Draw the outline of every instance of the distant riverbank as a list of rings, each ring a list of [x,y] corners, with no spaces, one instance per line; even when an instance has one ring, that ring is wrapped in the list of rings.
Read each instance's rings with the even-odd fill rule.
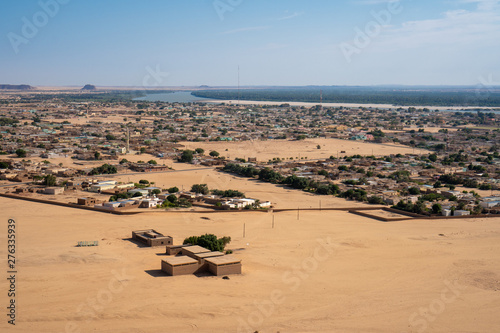
[[[178,91],[174,92],[168,93],[148,94],[143,97],[132,99],[135,101],[161,102],[174,103],[182,103],[207,102],[212,102],[213,100],[207,98],[199,97],[192,95],[190,91]]]
[[[139,101],[177,103],[197,103],[202,102],[214,104],[230,104],[251,105],[258,105],[277,106],[285,104],[289,104],[290,106],[307,107],[312,107],[320,103],[302,102],[270,101],[260,101],[240,100],[239,102],[235,100],[222,100],[212,99],[194,96],[191,91],[177,91],[169,93],[148,94],[143,97],[132,99],[135,101]],[[369,108],[390,109],[407,108],[409,106],[396,106],[389,104],[377,104],[347,103],[321,103],[325,107],[337,107],[356,108],[360,107]],[[427,106],[413,106],[417,108],[428,108],[429,110],[433,110],[457,112],[473,112],[477,110],[486,110],[489,112],[500,112],[500,109],[496,108],[478,107],[463,107]]]

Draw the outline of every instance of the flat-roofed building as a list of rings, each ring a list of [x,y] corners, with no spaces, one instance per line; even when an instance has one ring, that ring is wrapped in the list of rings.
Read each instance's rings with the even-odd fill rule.
[[[241,260],[236,257],[232,255],[223,255],[225,256],[220,256],[209,258],[204,259],[208,264],[208,268],[209,272],[217,276],[235,274],[241,274]]]
[[[198,260],[192,258],[187,256],[175,256],[162,260],[161,269],[163,271],[169,275],[173,276],[182,275],[193,274],[197,272],[200,266]]]
[[[64,188],[62,187],[49,187],[44,189],[44,194],[48,194],[55,195],[63,194],[64,192]]]
[[[191,244],[186,244],[184,245],[167,245],[166,248],[166,254],[169,255],[177,255],[181,253],[181,252],[184,247],[191,246]]]
[[[146,230],[138,230],[132,232],[132,238],[145,244],[152,247],[166,245],[172,245],[173,241],[173,238],[169,236],[165,236],[162,234],[152,229]]]
[[[97,184],[91,185],[91,187],[89,189],[90,192],[93,192],[100,193],[100,192],[109,190],[114,189],[116,185],[112,184],[108,184],[107,183],[103,184]]]
[[[197,258],[198,259],[204,259],[216,257],[224,256],[224,253],[217,251],[213,251],[211,252],[207,252],[195,254],[195,255]]]
[[[96,199],[94,198],[79,198],[78,197],[77,202],[79,205],[92,206],[96,204]]]
[[[181,250],[181,254],[195,259],[199,258],[197,256],[198,254],[211,252],[211,251],[207,249],[197,245],[193,246],[183,247]]]

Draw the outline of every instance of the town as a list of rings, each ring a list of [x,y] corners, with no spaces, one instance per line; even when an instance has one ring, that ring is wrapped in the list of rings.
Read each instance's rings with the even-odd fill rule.
[[[5,90],[0,96],[0,179],[4,193],[43,198],[50,195],[57,201],[112,210],[130,210],[136,208],[189,208],[193,206],[217,209],[265,209],[273,206],[267,198],[245,199],[243,189],[210,189],[194,185],[190,192],[175,188],[175,183],[162,188],[144,178],[149,173],[173,172],[178,163],[210,167],[222,172],[287,186],[319,195],[336,195],[347,199],[379,205],[390,205],[400,210],[427,215],[441,215],[497,214],[500,210],[500,161],[498,140],[500,116],[494,109],[448,111],[395,107],[390,109],[361,107],[355,108],[314,106],[310,107],[282,104],[278,106],[193,103],[134,102],[112,93],[101,92],[59,93],[24,92],[19,94]],[[296,144],[312,140],[332,140],[373,145],[371,152],[363,154],[337,146],[334,150],[318,143],[312,155],[288,154],[283,150],[271,158],[258,158],[249,151],[240,155],[233,153],[232,144],[250,142],[254,147],[271,142]],[[389,146],[395,151],[406,147],[405,153],[375,154],[373,148]],[[132,175],[135,180],[122,183],[111,178],[118,175]],[[129,162],[130,156],[137,158]]]

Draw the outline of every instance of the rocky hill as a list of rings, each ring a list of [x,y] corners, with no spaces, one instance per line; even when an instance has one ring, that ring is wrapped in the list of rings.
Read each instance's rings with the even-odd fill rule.
[[[96,90],[96,86],[88,84],[87,84],[80,90],[88,91],[92,91]]]
[[[32,86],[23,84],[21,85],[20,85],[1,84],[0,85],[0,90],[30,90],[34,89]]]

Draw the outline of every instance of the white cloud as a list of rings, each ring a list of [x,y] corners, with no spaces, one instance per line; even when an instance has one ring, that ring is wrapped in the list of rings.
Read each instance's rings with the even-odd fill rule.
[[[292,19],[300,16],[303,15],[303,12],[296,12],[290,15],[285,16],[277,19],[279,21]]]
[[[270,28],[270,26],[257,26],[255,27],[251,27],[241,28],[227,31],[220,33],[225,35],[228,34],[232,34],[244,32],[257,31],[266,30]]]
[[[500,0],[462,0],[461,3],[477,3],[477,8],[471,11],[463,9],[451,10],[444,13],[441,18],[415,21],[408,21],[398,26],[383,30],[384,34],[380,37],[380,42],[391,49],[396,48],[414,48],[430,46],[437,46],[452,45],[461,46],[474,44],[475,45],[489,45],[484,42],[496,42],[490,45],[497,45],[500,38],[500,12],[491,10],[499,5]]]
[[[358,4],[367,5],[375,5],[391,3],[395,2],[399,2],[401,0],[361,0],[357,1]]]

